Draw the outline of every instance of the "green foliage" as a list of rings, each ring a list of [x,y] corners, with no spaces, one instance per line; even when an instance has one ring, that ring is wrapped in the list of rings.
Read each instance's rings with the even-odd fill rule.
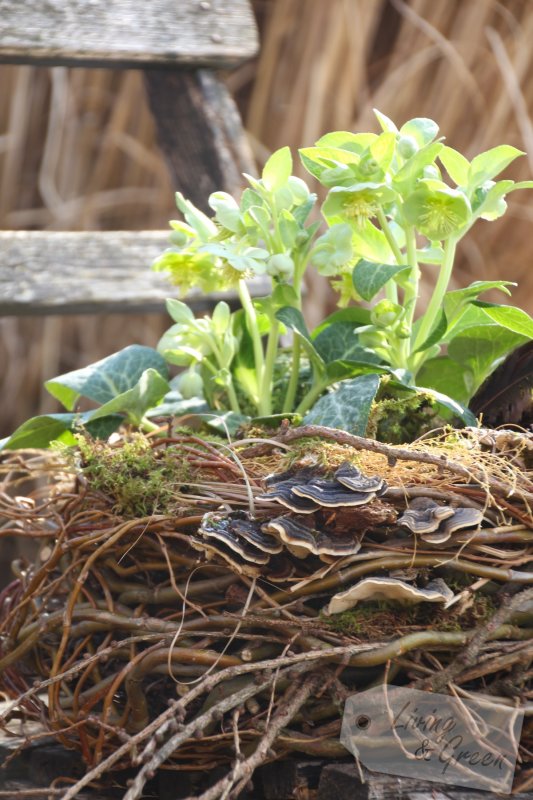
[[[508,353],[533,337],[533,319],[519,309],[482,301],[483,293],[495,289],[509,295],[508,281],[478,281],[465,288],[448,292],[457,245],[478,220],[496,220],[506,211],[506,195],[533,186],[533,181],[514,182],[497,176],[523,153],[510,145],[500,145],[476,156],[471,162],[440,139],[438,125],[430,119],[413,118],[399,128],[381,112],[375,111],[381,132],[330,132],[299,153],[306,171],[328,191],[321,209],[322,221],[309,221],[317,198],[302,179],[294,176],[291,151],[286,147],[271,154],[259,178],[245,176],[249,185],[238,200],[223,192],[213,192],[208,201],[214,215],[209,218],[178,192],[175,200],[184,220],[171,221],[170,248],[154,263],[154,270],[167,272],[184,294],[192,288],[208,293],[235,289],[242,306],[234,312],[221,300],[210,317],[196,318],[184,302],[172,298],[166,305],[173,322],[154,350],[135,345],[90,366],[46,382],[47,390],[64,405],[67,413],[30,419],[4,443],[3,447],[44,446],[57,439],[70,444],[77,427],[98,426],[103,435],[123,422],[145,429],[153,428],[152,417],[195,413],[233,428],[241,419],[294,413],[305,420],[396,440],[424,429],[428,416],[471,425],[475,420],[466,407],[477,389]],[[310,332],[302,314],[302,284],[307,269],[312,266],[329,279],[339,296],[339,310]],[[251,299],[246,281],[255,276],[269,276],[272,290],[266,297]],[[434,286],[427,308],[420,308],[419,284],[424,269]],[[183,375],[168,383],[167,363],[186,370]],[[292,351],[281,351],[280,335],[292,335]],[[86,399],[99,407],[79,413],[79,404]],[[368,309],[351,305],[362,300],[371,305]]]

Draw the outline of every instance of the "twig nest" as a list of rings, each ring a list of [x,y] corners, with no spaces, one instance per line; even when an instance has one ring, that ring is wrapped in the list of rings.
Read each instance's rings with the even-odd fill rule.
[[[428,498],[415,498],[397,521],[400,526],[405,527],[428,543],[440,544],[448,541],[452,534],[460,530],[480,525],[483,519],[483,513],[480,509],[440,505]]]
[[[316,530],[308,525],[306,521],[284,516],[269,521],[263,524],[262,529],[263,531],[277,535],[291,553],[299,558],[304,558],[311,554],[321,556],[337,556],[342,557],[357,553],[361,546],[360,538],[352,536],[331,536],[325,532]]]
[[[453,599],[454,595],[450,588],[440,579],[436,579],[428,584],[424,589],[398,579],[389,577],[369,577],[360,581],[346,590],[336,594],[332,597],[328,606],[328,614],[336,614],[352,609],[362,600],[390,600],[404,604],[417,604],[423,602],[429,602],[447,604]]]

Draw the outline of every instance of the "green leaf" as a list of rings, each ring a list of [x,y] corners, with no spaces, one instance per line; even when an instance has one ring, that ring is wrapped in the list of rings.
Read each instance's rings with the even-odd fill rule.
[[[433,346],[435,344],[440,344],[447,330],[448,324],[446,315],[444,310],[442,309],[434,325],[427,338],[414,352],[418,352],[426,350]]]
[[[399,131],[393,121],[377,109],[374,107],[373,111],[383,131],[387,131],[396,133]]]
[[[25,421],[10,437],[0,441],[0,449],[13,450],[29,448],[34,449],[46,449],[54,442],[60,442],[67,445],[76,445],[76,440],[72,432],[84,428],[95,438],[107,438],[123,421],[122,417],[115,415],[108,416],[94,423],[88,422],[88,414],[61,413],[38,416]]]
[[[321,137],[315,144],[319,149],[328,148],[344,149],[360,155],[378,138],[376,134],[372,133],[355,133],[342,131],[331,132]]]
[[[361,258],[374,262],[381,263],[389,263],[393,260],[394,256],[384,233],[373,225],[369,220],[365,220],[364,224],[352,232],[352,244],[355,254]]]
[[[519,156],[524,155],[523,151],[509,145],[500,145],[480,154],[473,159],[470,166],[468,178],[468,187],[471,191],[486,181],[492,179],[502,171]]]
[[[176,323],[185,324],[192,322],[194,319],[194,315],[191,309],[185,303],[173,298],[167,298],[166,303],[166,308],[169,315]]]
[[[508,295],[512,294],[507,287],[517,285],[509,281],[476,281],[465,288],[451,291],[446,293],[444,299],[444,310],[448,319],[449,328],[447,333],[446,340],[451,338],[450,334],[453,330],[461,312],[464,307],[476,299],[481,294],[492,289],[501,291]]]
[[[393,186],[402,193],[405,193],[411,189],[423,172],[424,168],[432,164],[440,153],[444,145],[439,142],[433,142],[421,148],[418,152],[408,159],[404,165],[396,174],[393,179]]]
[[[432,120],[428,118],[414,118],[405,123],[400,129],[399,133],[403,136],[410,136],[414,138],[420,147],[432,142],[438,134],[439,130],[439,126]]]
[[[312,335],[313,341],[324,330],[331,325],[338,322],[348,322],[353,323],[353,328],[360,326],[370,324],[370,311],[356,306],[338,310],[334,312],[326,318],[313,330]]]
[[[447,356],[442,356],[428,360],[424,363],[417,375],[417,382],[420,386],[430,388],[453,397],[457,401],[466,406],[471,395],[465,377],[469,378],[469,385],[473,384],[472,376],[470,372],[465,373],[458,363]]]
[[[411,268],[407,265],[375,263],[363,259],[358,262],[353,271],[352,276],[354,287],[363,300],[369,301],[398,273],[407,271]]]
[[[326,364],[334,361],[346,359],[356,361],[378,364],[380,360],[372,350],[362,347],[359,342],[354,324],[350,322],[338,322],[328,326],[313,339],[314,346]]]
[[[162,356],[154,349],[138,345],[131,345],[118,352],[84,368],[64,374],[46,382],[44,387],[69,410],[73,410],[79,397],[83,396],[101,404],[109,401],[135,386],[146,369],[153,369],[166,379],[168,372],[166,364]]]
[[[350,432],[354,434],[364,436],[367,428],[371,407],[380,384],[380,376],[375,374],[368,374],[352,379],[341,381],[336,389],[320,398],[306,415],[303,420],[303,424],[313,424],[336,428]]]
[[[439,159],[451,178],[459,186],[466,186],[468,182],[470,163],[461,153],[450,147],[444,146],[439,154]]]
[[[290,284],[277,284],[274,289],[271,297],[273,309],[279,309],[285,306],[296,306],[299,301],[297,292]]]
[[[448,347],[448,355],[462,367],[471,374],[472,384],[467,387],[470,397],[498,364],[500,359],[526,341],[528,337],[522,336],[497,324],[489,324],[466,327],[458,335],[453,338]]]
[[[328,363],[326,369],[326,375],[330,384],[338,382],[345,379],[368,374],[393,374],[391,368],[386,365],[363,360],[359,361],[352,359],[340,359]]]
[[[180,192],[175,192],[175,198],[177,207],[183,214],[187,222],[197,233],[201,241],[205,242],[209,240],[212,236],[216,236],[217,232],[216,226],[210,218],[194,206],[194,204],[185,198]]]
[[[383,172],[387,172],[391,164],[395,154],[396,144],[396,134],[389,132],[384,132],[369,146],[369,151],[372,158]]]
[[[262,172],[262,178],[264,186],[270,191],[275,191],[285,185],[292,172],[292,158],[290,148],[286,146],[274,152],[267,161]]]
[[[211,194],[208,200],[209,205],[215,212],[215,219],[221,226],[234,233],[239,233],[243,231],[243,225],[241,220],[240,209],[235,199],[229,194],[225,192],[219,191]]]
[[[492,320],[504,328],[529,339],[533,339],[533,319],[523,310],[512,306],[492,304],[474,300],[473,305],[482,309],[488,316]]]
[[[275,317],[300,336],[304,348],[316,371],[320,374],[324,374],[325,370],[325,365],[322,358],[315,348],[314,344],[311,340],[305,321],[302,314],[298,309],[291,307],[284,307],[276,312]]]
[[[76,440],[70,431],[76,415],[72,414],[50,414],[31,418],[18,427],[13,434],[2,442],[1,450],[13,450],[29,448],[47,448],[52,441],[61,441],[67,444],[75,444]]]
[[[188,399],[184,399],[178,391],[171,391],[165,395],[161,403],[148,410],[145,415],[149,419],[168,416],[177,417],[192,414],[198,414],[204,412],[209,411],[209,407],[204,399],[197,397]]]
[[[291,306],[292,307],[285,307],[278,310],[275,315],[277,319],[285,324],[290,329],[298,333],[304,339],[310,342],[311,338],[301,311]]]
[[[94,420],[113,414],[125,414],[130,422],[139,425],[147,410],[157,405],[171,389],[168,383],[156,370],[150,368],[144,371],[136,385],[130,389],[116,396],[90,414],[89,419]]]

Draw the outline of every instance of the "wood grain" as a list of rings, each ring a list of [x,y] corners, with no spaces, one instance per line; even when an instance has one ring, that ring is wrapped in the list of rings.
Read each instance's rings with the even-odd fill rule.
[[[258,48],[257,30],[249,0],[152,0],[142,3],[131,0],[10,0],[0,0],[0,61],[16,63],[48,63],[79,66],[84,65],[115,67],[142,66],[173,66],[177,64],[196,66],[230,66],[254,56]]]
[[[150,105],[156,121],[158,138],[170,171],[172,184],[197,206],[211,215],[212,211],[208,207],[208,197],[213,191],[223,190],[231,194],[239,194],[245,183],[241,173],[256,174],[256,169],[235,103],[224,84],[209,70],[174,71],[146,70],[145,75]]]
[[[163,311],[166,297],[177,296],[177,290],[164,275],[152,272],[149,265],[168,245],[168,233],[164,231],[122,232],[20,232],[0,231],[0,316],[55,314]],[[218,299],[235,300],[235,293],[204,294],[192,291],[185,299],[197,311],[209,310]],[[251,281],[252,294],[269,294],[269,279]]]

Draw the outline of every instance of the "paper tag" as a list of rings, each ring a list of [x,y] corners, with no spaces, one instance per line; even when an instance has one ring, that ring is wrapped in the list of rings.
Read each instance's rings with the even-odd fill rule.
[[[349,697],[346,702],[341,732],[341,742],[364,766],[373,771],[509,794],[511,790],[524,714],[522,709],[504,706],[487,698],[468,700],[401,687],[383,685]]]

